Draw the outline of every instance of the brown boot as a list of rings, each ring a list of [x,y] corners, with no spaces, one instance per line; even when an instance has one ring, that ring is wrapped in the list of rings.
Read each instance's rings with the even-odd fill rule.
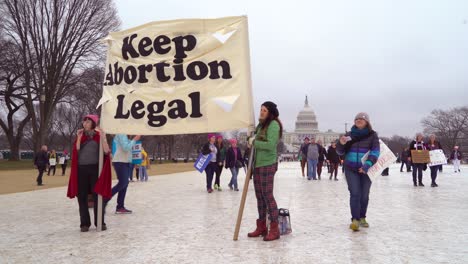
[[[269,233],[265,236],[263,240],[266,241],[270,241],[275,240],[280,238],[280,232],[278,226],[278,222],[271,222],[270,224],[270,228]]]
[[[253,237],[266,236],[268,231],[266,225],[266,221],[264,220],[257,219],[256,224],[257,225],[256,230],[250,233],[248,233],[248,237]]]

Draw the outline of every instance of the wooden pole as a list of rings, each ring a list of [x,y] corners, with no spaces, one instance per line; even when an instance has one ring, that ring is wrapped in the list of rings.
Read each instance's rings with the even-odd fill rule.
[[[238,237],[244,209],[248,190],[250,180],[251,176],[252,176],[254,163],[253,164],[254,156],[254,148],[255,147],[251,146],[247,171],[246,176],[244,183],[244,186],[242,194],[241,201],[239,209],[238,214],[233,240],[236,241],[238,240]]]
[[[98,195],[98,205],[97,214],[98,212],[97,221],[97,232],[102,231],[102,227],[103,213],[102,215],[103,209],[103,197],[100,195]],[[104,153],[103,152],[103,137],[102,132],[101,130],[101,135],[99,149],[99,165],[98,170],[99,172],[98,177],[100,177],[103,166]]]
[[[246,200],[250,179],[253,173],[254,162],[254,146],[251,146],[248,166],[245,181],[238,213],[234,234],[233,238],[234,242],[238,240],[239,232]],[[249,75],[250,97],[250,102],[252,106],[252,124],[249,131],[250,136],[254,136],[255,128],[255,114],[253,110],[254,105],[253,102],[253,95],[251,75],[250,56],[249,37],[248,24],[248,20],[246,16],[246,33],[245,31],[247,41],[246,46],[244,50],[245,54],[244,54],[247,58],[248,64],[246,65],[247,71]]]

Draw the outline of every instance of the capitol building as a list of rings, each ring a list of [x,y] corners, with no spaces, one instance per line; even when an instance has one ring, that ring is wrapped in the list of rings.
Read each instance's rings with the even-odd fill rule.
[[[282,140],[286,146],[288,152],[293,153],[297,153],[305,137],[310,137],[314,136],[317,142],[319,139],[324,147],[329,146],[331,142],[337,140],[341,134],[333,131],[329,129],[325,132],[319,131],[318,126],[317,118],[314,111],[309,105],[307,95],[305,99],[304,107],[298,114],[295,124],[295,128],[294,132],[284,132]],[[243,132],[240,136],[241,141],[242,140],[247,138],[247,134]]]

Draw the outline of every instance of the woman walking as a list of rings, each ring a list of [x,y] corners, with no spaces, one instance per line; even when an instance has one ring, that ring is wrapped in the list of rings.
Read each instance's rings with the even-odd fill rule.
[[[269,101],[262,104],[260,114],[259,126],[257,126],[255,138],[249,139],[249,145],[254,146],[256,150],[253,176],[254,180],[254,184],[257,202],[257,207],[259,216],[256,223],[257,225],[256,230],[248,234],[248,237],[255,237],[264,236],[264,241],[268,241],[275,240],[280,238],[280,233],[278,227],[278,210],[276,201],[273,195],[274,179],[275,174],[278,168],[277,146],[283,131],[282,125],[279,119],[279,112],[275,103]],[[266,224],[267,211],[270,219],[270,228],[269,233]]]
[[[113,153],[113,158],[112,162],[118,179],[118,183],[112,188],[112,196],[118,193],[117,199],[116,214],[130,214],[133,212],[127,209],[124,204],[127,190],[129,183],[130,178],[133,173],[132,154],[132,148],[136,143],[136,141],[140,140],[141,136],[137,135],[131,140],[124,134],[117,134],[114,138],[112,147]]]
[[[430,137],[428,145],[427,144],[428,150],[441,150],[443,149],[439,141],[437,141],[435,136],[433,133]],[[438,185],[436,182],[438,172],[442,166],[443,165],[438,165],[430,167],[431,175],[431,187],[438,187]]]
[[[454,171],[455,173],[460,172],[460,163],[462,159],[462,156],[460,151],[459,150],[459,146],[454,146],[454,148],[450,156],[450,160],[452,161],[454,167]]]
[[[226,155],[226,169],[230,169],[232,176],[230,181],[228,185],[231,190],[239,191],[237,178],[239,171],[240,168],[245,167],[243,158],[240,150],[237,146],[237,140],[235,139],[230,139],[231,147],[227,150]]]
[[[415,187],[419,186],[424,187],[424,184],[422,183],[423,175],[423,170],[427,169],[427,164],[425,163],[416,163],[412,161],[412,157],[411,150],[427,150],[427,147],[423,140],[423,136],[422,133],[417,133],[416,136],[416,140],[414,140],[410,143],[409,148],[410,150],[408,160],[410,162],[412,162],[412,169],[413,183]]]
[[[215,173],[216,175],[214,187],[215,190],[222,191],[222,189],[220,183],[220,177],[223,169],[226,156],[226,150],[223,143],[223,139],[222,135],[217,135],[216,138],[216,143],[215,145],[217,149],[216,159],[217,165]]]
[[[96,128],[99,119],[97,115],[86,115],[83,121],[83,128],[78,130],[76,140],[73,146],[71,169],[67,195],[70,198],[78,197],[80,220],[80,226],[81,232],[87,232],[91,224],[90,216],[88,206],[88,194],[92,194],[94,203],[94,223],[97,227],[97,218],[98,214],[97,209],[97,194],[101,195],[105,198],[110,198],[111,194],[110,185],[111,187],[111,178],[110,159],[106,154],[104,157],[104,165],[102,171],[99,173],[99,157],[100,145],[101,143],[105,154],[110,153],[109,147],[107,143],[105,133]],[[102,230],[106,230],[107,228],[104,222],[104,211],[103,209],[102,220]]]
[[[70,159],[69,155],[67,150],[64,150],[63,156],[60,158],[63,159],[63,163],[61,164],[62,170],[62,176],[65,176],[68,160]]]
[[[350,204],[352,219],[350,227],[353,231],[358,231],[360,227],[370,227],[366,220],[370,189],[372,183],[367,173],[368,169],[376,163],[380,154],[380,147],[378,135],[372,128],[368,114],[361,112],[356,115],[354,125],[349,133],[341,137],[337,146],[337,154],[344,155],[344,162],[345,174],[350,194]],[[367,159],[363,164],[361,160],[368,151],[369,154]]]
[[[333,142],[329,148],[328,149],[327,158],[330,164],[330,178],[329,178],[331,181],[334,173],[334,180],[337,181],[338,181],[337,177],[338,171],[338,167],[340,163],[340,159],[336,149],[336,142]]]
[[[217,167],[218,166],[216,161],[217,157],[217,149],[215,145],[216,139],[216,135],[214,134],[209,134],[208,137],[208,141],[202,148],[202,153],[203,155],[207,155],[211,154],[211,159],[209,163],[205,169],[206,175],[206,188],[208,193],[212,193],[213,191],[212,187],[213,177],[216,171]]]

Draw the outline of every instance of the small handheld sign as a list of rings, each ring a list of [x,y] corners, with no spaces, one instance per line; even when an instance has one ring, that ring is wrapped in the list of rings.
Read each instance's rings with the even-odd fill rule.
[[[138,165],[142,163],[142,151],[141,153],[142,147],[142,141],[136,141],[134,146],[132,148],[132,164]]]
[[[201,153],[194,164],[194,168],[200,172],[200,173],[204,173],[203,172],[208,165],[211,160],[212,156],[212,154],[204,155],[202,154]]]

